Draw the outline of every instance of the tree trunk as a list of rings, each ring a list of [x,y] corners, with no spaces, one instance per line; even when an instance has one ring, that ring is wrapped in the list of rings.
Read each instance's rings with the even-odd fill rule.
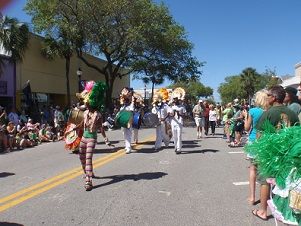
[[[152,92],[150,102],[152,103],[154,92],[155,83],[153,81],[152,84],[152,90],[151,94]]]
[[[70,56],[65,56],[65,70],[66,80],[67,96],[67,103],[68,109],[71,105],[70,89],[69,75],[70,69]]]

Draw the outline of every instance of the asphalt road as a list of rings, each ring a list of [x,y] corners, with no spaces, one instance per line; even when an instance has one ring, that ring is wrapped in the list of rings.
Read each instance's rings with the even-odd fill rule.
[[[0,225],[128,225],[202,225],[206,226],[217,225],[241,226],[250,225],[275,225],[273,217],[265,222],[251,215],[251,210],[260,206],[249,206],[246,200],[248,192],[248,163],[241,148],[229,148],[221,135],[222,129],[217,129],[218,134],[197,140],[195,128],[185,127],[183,134],[183,154],[175,155],[173,145],[158,152],[154,152],[155,129],[142,129],[139,133],[141,143],[133,148],[137,151],[128,155],[124,154],[122,134],[120,130],[108,131],[107,135],[116,148],[110,148],[104,145],[100,136],[94,156],[96,177],[93,181],[94,189],[89,192],[85,191],[79,160],[77,155],[65,151],[63,142],[58,142],[43,144],[33,148],[0,155]]]

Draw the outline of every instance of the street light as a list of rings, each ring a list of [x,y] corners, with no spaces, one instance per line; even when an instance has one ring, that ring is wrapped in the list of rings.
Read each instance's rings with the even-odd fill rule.
[[[81,79],[82,71],[80,67],[79,67],[77,71],[78,81],[78,92],[81,92]]]

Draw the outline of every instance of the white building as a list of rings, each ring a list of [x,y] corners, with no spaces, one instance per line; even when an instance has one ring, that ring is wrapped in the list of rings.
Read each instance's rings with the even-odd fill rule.
[[[283,87],[287,87],[290,86],[296,88],[298,87],[301,81],[301,62],[300,62],[295,65],[295,76],[291,77],[287,79],[283,79],[281,84]]]

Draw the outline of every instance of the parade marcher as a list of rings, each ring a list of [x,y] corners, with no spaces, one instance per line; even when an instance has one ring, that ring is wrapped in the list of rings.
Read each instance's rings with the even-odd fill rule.
[[[205,108],[201,99],[199,99],[198,102],[199,103],[195,105],[192,111],[195,121],[197,128],[197,139],[202,138],[202,132],[204,125],[205,121],[204,120],[204,108]]]
[[[92,158],[97,139],[97,130],[102,127],[102,116],[100,112],[104,106],[104,96],[106,87],[104,83],[99,82],[90,81],[86,83],[84,91],[78,96],[82,98],[86,106],[86,110],[85,110],[83,115],[83,119],[80,124],[73,127],[69,128],[69,132],[75,131],[79,127],[83,126],[83,133],[80,141],[79,156],[81,163],[85,176],[85,187],[86,191],[90,191],[93,187],[92,183],[93,171]]]
[[[299,122],[297,115],[291,110],[287,107],[283,105],[283,103],[285,96],[285,91],[283,87],[279,86],[274,86],[268,90],[268,94],[269,103],[272,107],[268,110],[262,114],[256,126],[257,132],[260,137],[259,142],[261,142],[265,140],[265,133],[269,134],[273,128],[276,132],[284,127],[286,128],[294,125]],[[269,197],[270,191],[270,187],[266,181],[267,177],[262,176],[258,179],[261,185],[260,190],[260,210],[253,210],[252,213],[253,215],[262,219],[263,220],[267,220],[267,202]],[[262,145],[256,148],[258,149],[253,154],[257,155],[261,153],[266,156],[274,156],[270,153],[274,148],[264,149],[264,152],[260,152],[260,149],[268,147],[266,145]],[[259,163],[259,169],[261,169],[260,161],[264,161],[266,159],[261,159],[255,156],[255,161]],[[274,146],[275,142],[271,145],[279,150],[278,145]],[[282,143],[282,147],[290,147]],[[262,175],[263,171],[259,173]],[[269,162],[269,168],[271,165]]]
[[[122,105],[119,112],[116,117],[116,122],[122,127],[125,143],[125,153],[128,154],[132,152],[131,144],[132,134],[132,123],[133,119],[134,103],[135,99],[133,95],[133,90],[130,88],[126,87],[122,89],[120,96],[120,104]]]
[[[156,127],[156,134],[155,151],[157,151],[161,149],[162,145],[162,140],[167,148],[169,145],[170,140],[171,136],[170,129],[170,125],[168,115],[169,117],[169,108],[170,108],[167,103],[169,99],[169,93],[167,89],[163,88],[160,88],[155,94],[153,100],[153,104],[152,113],[157,115],[159,120],[159,124]]]
[[[144,109],[144,105],[142,96],[137,93],[133,92],[134,102],[134,112],[133,119],[133,135],[134,143],[137,144],[138,144],[138,132],[140,128],[140,127],[144,112],[143,107]]]
[[[185,107],[181,104],[180,100],[184,100],[185,96],[185,91],[183,88],[177,87],[179,88],[174,89],[172,93],[172,97],[173,103],[172,101],[172,106],[169,110],[169,114],[171,118],[171,123],[173,138],[174,138],[175,150],[176,154],[177,154],[181,153],[182,145],[182,140],[183,120],[184,115],[185,117],[186,111]]]

